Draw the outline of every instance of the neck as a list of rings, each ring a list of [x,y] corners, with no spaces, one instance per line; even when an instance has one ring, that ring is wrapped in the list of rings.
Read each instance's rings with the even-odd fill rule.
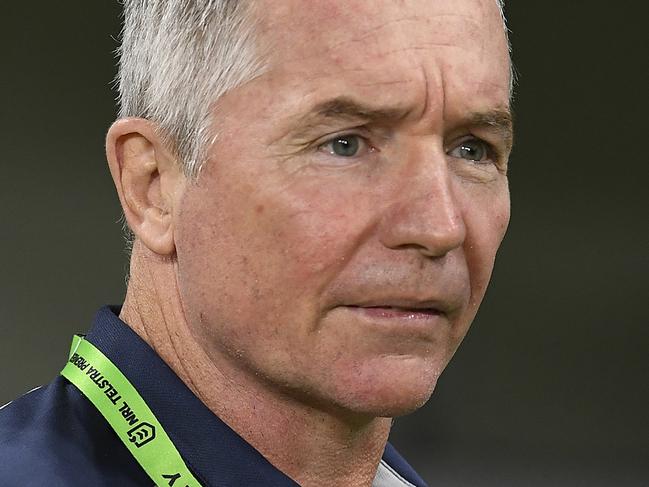
[[[176,373],[203,403],[279,469],[301,485],[309,486],[328,485],[371,486],[387,439],[391,422],[389,418],[360,417],[325,405],[310,405],[291,394],[271,387],[256,375],[241,368],[226,358],[207,354],[201,340],[193,334],[186,320],[176,282],[175,259],[158,257],[136,242],[131,260],[131,278],[120,318],[138,333]]]

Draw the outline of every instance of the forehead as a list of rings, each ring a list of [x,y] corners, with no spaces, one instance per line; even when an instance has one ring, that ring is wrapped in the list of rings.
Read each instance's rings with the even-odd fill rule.
[[[257,11],[258,16],[265,28],[286,47],[290,45],[295,52],[307,52],[312,48],[306,44],[293,44],[296,37],[309,38],[310,44],[325,48],[339,47],[347,43],[374,44],[381,40],[394,40],[399,36],[404,41],[416,40],[466,46],[488,34],[493,25],[502,30],[502,24],[495,0],[286,0],[279,2],[264,0]]]
[[[269,72],[286,83],[294,83],[314,92],[328,91],[331,96],[342,90],[362,90],[366,96],[385,98],[397,94],[405,104],[408,97],[421,98],[423,90],[443,90],[445,82],[452,85],[459,101],[469,95],[491,98],[491,104],[507,105],[509,96],[509,54],[503,23],[495,0],[374,0],[370,1],[328,0],[289,0],[278,2],[268,0],[259,4],[262,49],[266,48]]]

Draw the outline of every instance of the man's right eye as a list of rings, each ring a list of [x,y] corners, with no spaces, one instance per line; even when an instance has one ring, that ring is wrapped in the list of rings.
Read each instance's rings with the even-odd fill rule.
[[[349,134],[351,135],[339,135],[320,145],[318,148],[321,151],[337,157],[352,158],[359,156],[368,151],[371,150],[365,139],[357,135]]]

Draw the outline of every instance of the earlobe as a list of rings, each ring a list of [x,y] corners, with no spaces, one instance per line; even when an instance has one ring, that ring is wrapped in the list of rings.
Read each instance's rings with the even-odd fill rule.
[[[156,131],[153,123],[143,119],[132,118],[119,120],[112,125],[107,134],[106,147],[109,167],[127,223],[137,238],[148,248],[157,254],[167,256],[175,253],[174,232],[174,216],[184,182],[184,176],[173,156]]]

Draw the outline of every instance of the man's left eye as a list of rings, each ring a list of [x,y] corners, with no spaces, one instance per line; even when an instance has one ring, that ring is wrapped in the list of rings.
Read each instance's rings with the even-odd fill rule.
[[[319,150],[334,156],[347,158],[351,158],[359,155],[363,152],[368,150],[368,144],[363,138],[357,135],[340,135],[342,136],[337,136],[319,146]]]
[[[488,144],[482,140],[473,138],[473,139],[464,140],[448,153],[453,157],[476,162],[483,162],[490,157],[490,152]]]

